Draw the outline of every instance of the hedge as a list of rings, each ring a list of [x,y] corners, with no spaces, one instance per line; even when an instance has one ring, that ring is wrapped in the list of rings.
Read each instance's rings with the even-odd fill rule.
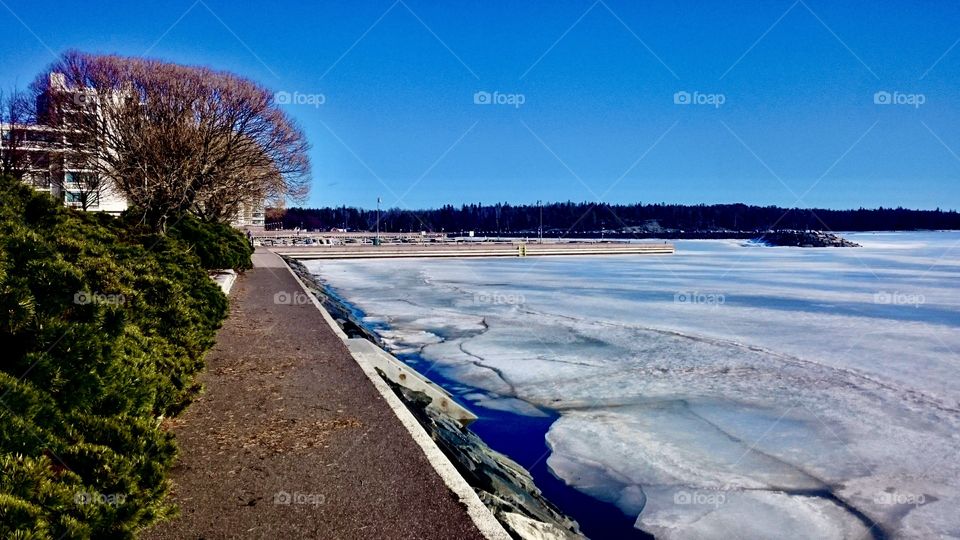
[[[0,469],[0,538],[125,538],[175,511],[164,499],[169,487],[166,475],[176,456],[174,441],[160,426],[162,418],[179,413],[199,390],[194,378],[203,366],[203,358],[227,312],[227,299],[207,275],[205,265],[222,263],[225,257],[242,269],[250,259],[205,242],[225,235],[224,229],[188,220],[178,233],[165,236],[142,230],[125,219],[72,210],[10,178],[0,178]]]
[[[199,258],[204,267],[210,269],[227,269],[244,270],[252,268],[251,257],[253,253],[253,247],[237,230],[227,224],[203,222],[192,216],[185,216],[168,229],[168,235],[189,246]]]

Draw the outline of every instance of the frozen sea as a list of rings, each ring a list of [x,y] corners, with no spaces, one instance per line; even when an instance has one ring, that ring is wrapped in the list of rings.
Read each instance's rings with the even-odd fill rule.
[[[740,241],[679,241],[676,255],[439,260],[312,261],[306,264],[339,295],[361,310],[394,354],[423,358],[418,369],[452,382],[457,396],[473,409],[550,418],[543,458],[550,472],[568,486],[619,509],[636,528],[661,538],[960,538],[960,278],[960,232],[848,234],[864,247],[812,249],[763,247]]]

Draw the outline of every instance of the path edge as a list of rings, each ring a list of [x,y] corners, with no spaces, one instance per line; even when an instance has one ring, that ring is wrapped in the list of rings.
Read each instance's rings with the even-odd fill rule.
[[[351,356],[367,377],[413,439],[424,453],[429,463],[445,484],[458,498],[459,502],[464,505],[470,518],[484,537],[490,540],[512,540],[503,526],[459,472],[401,400],[373,368],[350,352]],[[282,260],[284,265],[333,331],[346,346],[348,337],[324,307],[284,259],[274,253],[273,255]]]

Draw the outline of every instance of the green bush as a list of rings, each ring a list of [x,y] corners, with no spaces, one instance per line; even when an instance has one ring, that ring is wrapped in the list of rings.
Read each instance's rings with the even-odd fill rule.
[[[49,538],[132,537],[135,532],[172,512],[163,499],[168,489],[166,475],[177,452],[171,436],[160,428],[160,419],[183,410],[198,389],[194,379],[227,311],[227,299],[209,278],[199,253],[223,253],[202,243],[209,237],[194,237],[192,243],[174,236],[160,236],[109,216],[73,211],[11,179],[0,178],[0,345],[4,349],[0,366],[0,538]]]
[[[209,270],[224,269],[232,269],[240,271],[252,268],[251,257],[253,253],[253,248],[247,240],[239,231],[228,225],[220,223],[203,222],[192,216],[187,215],[175,221],[174,225],[168,229],[168,235],[191,247],[200,260],[202,265]]]

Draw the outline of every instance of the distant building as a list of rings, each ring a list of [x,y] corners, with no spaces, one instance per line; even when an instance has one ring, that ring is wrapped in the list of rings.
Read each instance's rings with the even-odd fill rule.
[[[241,205],[231,222],[233,226],[238,228],[249,227],[264,227],[265,221],[265,209],[262,201],[258,203],[249,203]]]

